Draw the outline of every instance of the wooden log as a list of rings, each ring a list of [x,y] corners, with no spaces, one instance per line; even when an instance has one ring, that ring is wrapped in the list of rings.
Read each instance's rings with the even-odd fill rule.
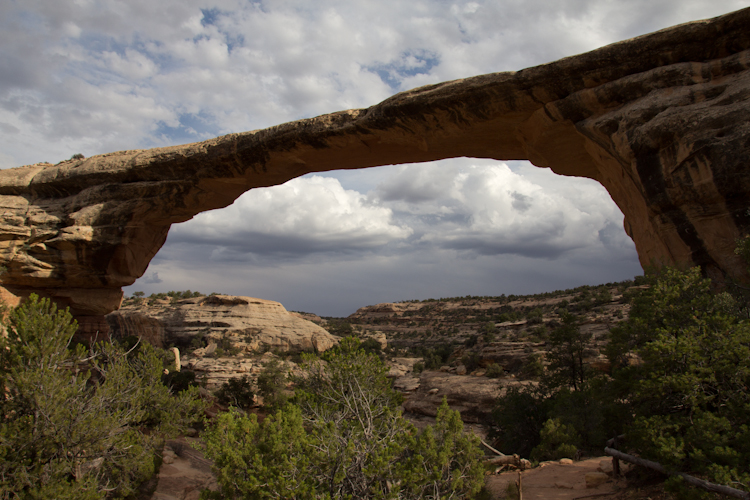
[[[743,491],[724,485],[718,485],[683,473],[667,471],[661,464],[624,453],[612,448],[606,447],[604,450],[607,455],[638,465],[649,468],[670,476],[676,475],[682,477],[685,482],[689,484],[706,490],[711,492],[718,493],[743,500],[750,500],[750,492]]]
[[[496,465],[511,465],[520,466],[520,457],[517,455],[504,455],[485,460],[485,464]]]
[[[481,444],[483,445],[491,451],[495,453],[496,455],[501,456],[506,456],[506,455],[491,446],[483,440],[480,439]]]

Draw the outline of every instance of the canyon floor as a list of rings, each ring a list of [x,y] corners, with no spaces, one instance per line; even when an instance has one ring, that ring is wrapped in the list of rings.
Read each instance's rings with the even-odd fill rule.
[[[395,387],[405,395],[404,414],[418,426],[431,423],[444,396],[452,408],[460,411],[467,429],[488,440],[487,424],[495,399],[510,387],[534,384],[544,366],[550,333],[561,324],[564,313],[577,315],[581,332],[590,336],[585,362],[593,369],[607,371],[608,363],[603,351],[609,330],[629,315],[628,292],[639,285],[630,281],[527,296],[471,296],[380,304],[364,307],[347,318],[322,318],[310,313],[286,311],[281,304],[247,297],[209,296],[179,292],[166,296],[131,298],[107,319],[116,336],[146,335],[152,343],[165,347],[178,346],[183,369],[192,370],[207,388],[214,389],[233,377],[246,376],[253,382],[268,363],[277,360],[289,371],[297,369],[300,353],[324,350],[335,344],[337,337],[355,335],[368,342],[386,358]],[[568,464],[548,463],[523,472],[522,487],[523,499],[549,499],[606,498],[611,499],[660,498],[660,491],[628,489],[624,479],[607,478],[603,484],[587,487],[586,475],[597,471],[610,457],[594,457]],[[153,500],[195,499],[200,489],[214,484],[209,465],[185,441],[168,443]],[[519,480],[517,471],[488,474],[486,482],[493,498],[505,498],[507,483]]]

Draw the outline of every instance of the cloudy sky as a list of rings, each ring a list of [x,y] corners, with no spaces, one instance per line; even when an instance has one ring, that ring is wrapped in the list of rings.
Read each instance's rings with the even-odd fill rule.
[[[187,143],[344,109],[368,107],[400,91],[432,83],[493,72],[523,69],[687,21],[712,17],[748,6],[748,1],[724,0],[407,0],[0,0],[0,169],[43,161],[55,163],[80,152],[86,156],[113,151]],[[309,175],[276,187],[250,191],[224,210],[205,213],[172,228],[169,238],[143,277],[125,291],[197,290],[247,295],[281,301],[287,308],[340,317],[377,302],[452,296],[531,293],[627,279],[641,273],[634,247],[622,228],[622,215],[601,186],[586,179],[564,178],[526,163],[456,159],[432,163]]]

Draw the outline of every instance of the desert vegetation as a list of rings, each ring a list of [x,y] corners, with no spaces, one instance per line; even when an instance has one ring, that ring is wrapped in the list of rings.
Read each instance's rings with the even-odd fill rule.
[[[695,270],[661,269],[630,281],[528,296],[456,297],[369,306],[346,318],[318,318],[319,323],[343,338],[338,347],[325,352],[239,351],[228,333],[212,339],[216,363],[231,357],[262,357],[262,370],[232,377],[214,390],[218,418],[205,422],[204,451],[214,460],[220,491],[203,493],[205,498],[471,498],[480,495],[485,473],[476,437],[465,433],[460,416],[444,399],[432,424],[418,430],[402,413],[401,397],[387,376],[389,359],[398,356],[413,358],[412,377],[433,370],[495,379],[506,388],[484,420],[493,446],[508,454],[518,454],[535,462],[602,454],[606,442],[616,436],[618,449],[662,464],[669,471],[686,473],[744,491],[750,490],[750,395],[750,310],[747,289],[731,281],[713,283]],[[2,498],[125,498],[133,495],[160,464],[157,452],[165,437],[188,428],[204,412],[195,371],[173,371],[171,354],[131,339],[92,346],[71,342],[76,323],[47,301],[35,297],[9,314],[4,326],[9,333],[0,346],[2,387]],[[165,309],[203,294],[187,291],[151,295],[133,293],[131,304],[159,301]],[[689,488],[675,475],[666,484],[677,498],[699,498],[708,495]],[[206,337],[196,330],[190,349],[206,349]],[[738,253],[750,258],[750,239],[739,242]],[[380,345],[386,332],[388,347]]]
[[[574,456],[578,453],[600,453],[608,439],[620,435],[621,448],[664,465],[668,470],[697,475],[715,483],[750,491],[750,392],[750,326],[747,321],[748,304],[743,295],[717,291],[715,284],[702,277],[698,268],[683,271],[665,268],[647,278],[648,287],[630,293],[630,317],[613,328],[606,351],[611,364],[610,374],[589,371],[581,362],[581,352],[588,339],[577,330],[570,315],[550,337],[551,348],[547,355],[550,361],[539,385],[527,390],[511,390],[499,400],[494,413],[496,438],[502,450],[529,454],[532,459],[540,460]],[[677,475],[668,480],[668,486],[680,499],[705,495],[688,489]]]
[[[8,335],[0,339],[0,499],[85,499],[126,498],[134,495],[141,484],[153,475],[159,464],[158,453],[165,438],[184,431],[202,415],[203,403],[194,387],[172,392],[162,381],[164,369],[169,363],[167,353],[140,342],[127,348],[113,343],[101,343],[90,346],[72,342],[77,326],[67,311],[60,311],[48,300],[32,295],[28,301],[9,313],[3,326]]]
[[[274,399],[275,411],[260,423],[256,416],[234,411],[223,413],[205,434],[206,452],[214,461],[221,491],[206,494],[210,498],[333,498],[471,498],[482,489],[484,474],[477,437],[464,433],[460,416],[445,404],[440,408],[435,425],[418,432],[400,413],[401,395],[392,389],[386,367],[377,355],[362,349],[359,340],[350,337],[320,357],[309,355],[304,357],[301,375],[294,377],[295,391],[293,399],[282,406]]]
[[[712,282],[702,276],[699,269],[680,270],[665,267],[630,281],[529,296],[455,297],[369,306],[347,318],[354,332],[384,331],[389,335],[389,352],[421,357],[413,371],[465,368],[468,373],[536,380],[534,384],[509,388],[498,400],[489,423],[494,444],[506,453],[517,453],[539,461],[601,454],[607,441],[619,435],[618,448],[663,464],[668,471],[687,473],[741,490],[750,490],[750,437],[747,433],[750,426],[750,358],[749,295],[746,288],[731,281]],[[523,344],[529,355],[521,365],[503,366],[487,354],[493,345],[515,343]],[[710,494],[688,489],[681,477],[672,475],[666,486],[679,498],[703,497]],[[737,253],[750,259],[750,238],[739,241]],[[604,333],[591,334],[594,323],[605,323]],[[595,368],[592,361],[597,355],[600,362]]]

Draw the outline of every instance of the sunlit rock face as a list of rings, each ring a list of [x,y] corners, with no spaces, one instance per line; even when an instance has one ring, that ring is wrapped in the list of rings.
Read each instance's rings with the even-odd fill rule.
[[[140,304],[131,304],[106,316],[112,335],[118,338],[134,336],[160,347],[175,345],[182,349],[189,348],[194,339],[199,338],[207,345],[212,342],[222,346],[222,341],[243,353],[253,353],[261,351],[294,352],[323,352],[336,345],[339,340],[323,328],[288,311],[279,302],[240,296],[214,295],[172,301],[143,299]]]
[[[729,274],[747,280],[746,270],[733,251],[736,240],[750,229],[750,71],[750,8],[710,20],[689,23],[519,72],[491,74],[424,87],[398,94],[371,108],[344,111],[261,130],[228,135],[200,143],[148,150],[124,151],[56,164],[38,164],[0,171],[0,264],[7,269],[1,277],[5,295],[21,297],[33,292],[52,297],[97,328],[100,316],[118,308],[124,287],[140,277],[165,240],[170,226],[206,210],[225,207],[248,189],[276,185],[309,172],[428,161],[460,156],[509,160],[525,159],[564,175],[588,177],[601,182],[625,215],[625,230],[634,240],[642,264],[700,264],[711,275]]]

